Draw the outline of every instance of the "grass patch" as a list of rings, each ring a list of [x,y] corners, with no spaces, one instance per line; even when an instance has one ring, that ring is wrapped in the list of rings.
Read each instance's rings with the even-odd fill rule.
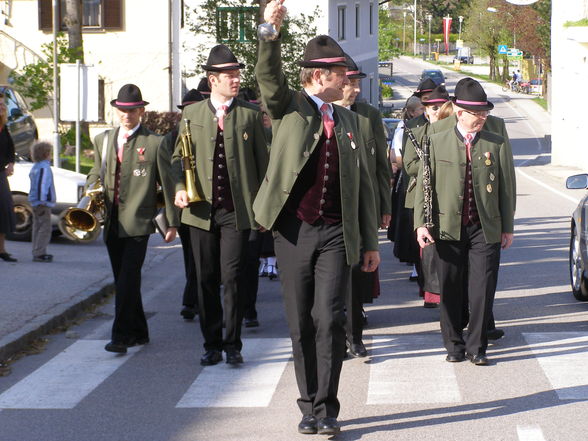
[[[576,21],[569,21],[565,22],[563,26],[566,28],[571,27],[588,27],[588,18],[583,18],[583,19]]]
[[[76,160],[75,155],[67,156],[62,154],[61,158],[61,167],[75,172],[75,166]],[[87,175],[91,169],[93,167],[94,163],[93,159],[86,157],[82,155],[80,158],[80,173]]]
[[[538,97],[533,100],[533,101],[543,108],[543,109],[547,111],[548,109],[548,104],[546,99],[542,97]]]

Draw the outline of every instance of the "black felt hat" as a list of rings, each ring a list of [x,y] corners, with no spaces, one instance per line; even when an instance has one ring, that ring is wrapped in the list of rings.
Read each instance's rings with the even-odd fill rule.
[[[424,106],[428,105],[441,104],[446,102],[450,100],[450,98],[445,86],[439,85],[434,89],[430,93],[426,99],[422,99],[421,101]]]
[[[435,82],[430,78],[424,78],[419,84],[416,91],[412,94],[420,98],[424,93],[428,93],[433,91],[437,86]]]
[[[303,60],[298,62],[301,67],[320,68],[325,68],[333,66],[342,66],[347,67],[345,53],[336,41],[332,38],[326,35],[320,35],[310,40],[307,44],[304,53]]]
[[[110,104],[114,107],[126,109],[131,109],[143,107],[149,104],[149,102],[144,101],[139,87],[133,84],[126,84],[119,90],[117,98],[115,100],[111,100]]]
[[[457,106],[466,110],[479,111],[490,110],[494,108],[494,104],[487,100],[487,95],[479,82],[472,78],[466,77],[459,81],[456,85],[454,95],[452,98],[453,103]]]
[[[346,74],[349,79],[359,79],[364,78],[368,75],[362,72],[361,72],[357,65],[351,57],[347,54],[345,54],[346,60],[346,62],[348,70]]]
[[[177,109],[182,109],[186,106],[193,103],[204,100],[204,98],[201,93],[197,90],[195,89],[191,89],[183,96],[181,105],[177,105]]]
[[[229,70],[241,69],[245,67],[244,63],[240,63],[232,52],[227,46],[221,44],[212,48],[211,50],[206,64],[200,66],[206,71],[213,71],[217,72]]]
[[[209,95],[210,95],[211,91],[208,81],[207,77],[202,77],[198,85],[196,90],[200,92],[205,98]]]

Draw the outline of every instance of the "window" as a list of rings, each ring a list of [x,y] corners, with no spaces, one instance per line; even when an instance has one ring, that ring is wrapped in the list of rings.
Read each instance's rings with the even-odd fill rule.
[[[121,30],[123,22],[123,8],[122,4],[123,0],[82,0],[82,26],[83,30]],[[52,0],[38,0],[39,22],[39,29],[46,31],[51,31],[53,27],[53,15]],[[58,11],[61,21],[61,30],[65,30],[63,24],[63,17],[65,13],[65,0],[61,0],[58,4]]]
[[[360,5],[358,4],[356,4],[355,9],[355,37],[358,38],[360,37]]]
[[[257,40],[256,32],[258,11],[258,7],[217,7],[217,42],[249,42]]]
[[[369,10],[369,34],[372,35],[373,35],[373,31],[374,13],[374,4],[372,3],[370,3]]]
[[[346,19],[346,7],[344,6],[339,6],[338,9],[338,40],[340,41],[345,40],[346,35],[345,30],[346,22],[345,17]]]

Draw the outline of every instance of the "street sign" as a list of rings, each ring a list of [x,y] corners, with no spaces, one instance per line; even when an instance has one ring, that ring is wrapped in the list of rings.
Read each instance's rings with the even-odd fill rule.
[[[523,53],[521,50],[514,48],[508,48],[507,53],[506,51],[507,56],[512,57],[522,57]]]
[[[534,3],[538,0],[505,0],[509,3],[516,5],[529,5]]]
[[[498,45],[498,54],[499,54],[503,55],[508,53],[508,49],[507,45]]]

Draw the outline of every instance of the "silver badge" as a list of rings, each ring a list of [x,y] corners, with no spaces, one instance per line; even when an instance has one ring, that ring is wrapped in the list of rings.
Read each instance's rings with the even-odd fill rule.
[[[140,176],[141,174],[141,170],[137,169],[136,168],[133,172],[133,175],[136,176]]]
[[[141,169],[141,176],[145,177],[146,175],[146,169]]]
[[[490,173],[489,177],[491,181],[494,181],[495,179],[495,175],[492,173]]]
[[[373,156],[375,154],[375,150],[372,146],[371,153]]]
[[[355,141],[351,141],[351,145],[352,149],[356,149],[357,147],[355,143],[353,142]]]

